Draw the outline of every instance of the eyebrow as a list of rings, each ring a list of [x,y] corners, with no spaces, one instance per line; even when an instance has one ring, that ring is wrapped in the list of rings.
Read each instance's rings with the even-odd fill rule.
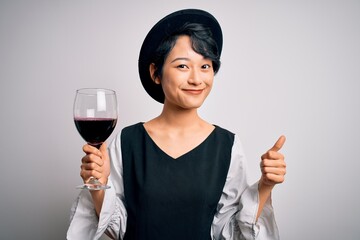
[[[190,59],[185,57],[178,57],[180,58],[176,58],[170,62],[173,63],[173,62],[181,60],[190,61]]]

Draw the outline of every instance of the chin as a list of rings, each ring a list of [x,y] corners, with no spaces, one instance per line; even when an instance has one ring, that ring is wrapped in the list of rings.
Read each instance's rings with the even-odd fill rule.
[[[185,109],[196,109],[201,107],[203,103],[203,101],[201,102],[197,102],[199,103],[194,102],[190,103],[185,103],[181,106]]]
[[[206,99],[194,98],[180,98],[176,100],[165,99],[165,102],[170,105],[177,106],[177,107],[185,110],[186,109],[188,110],[200,108],[203,104],[205,100]]]

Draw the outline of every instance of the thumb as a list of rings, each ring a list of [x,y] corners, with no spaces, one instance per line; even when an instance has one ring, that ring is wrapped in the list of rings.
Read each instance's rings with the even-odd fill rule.
[[[102,154],[105,154],[107,151],[107,144],[104,142],[103,142],[99,149]]]
[[[110,158],[109,157],[107,146],[108,145],[104,142],[101,146],[99,150],[100,150],[102,154],[101,158],[102,158],[105,169],[109,169]]]
[[[279,138],[274,145],[269,151],[276,151],[276,152],[280,150],[283,146],[286,140],[286,137],[283,135],[279,137]]]

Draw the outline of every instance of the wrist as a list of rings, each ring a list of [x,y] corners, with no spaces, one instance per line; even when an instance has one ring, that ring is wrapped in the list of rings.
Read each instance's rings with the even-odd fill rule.
[[[102,184],[107,185],[108,181],[108,178],[107,177],[103,177],[103,178],[98,179]]]
[[[270,190],[270,191],[274,188],[275,184],[271,182],[267,181],[262,177],[261,178],[259,181],[259,185],[258,183],[259,190],[261,188]]]

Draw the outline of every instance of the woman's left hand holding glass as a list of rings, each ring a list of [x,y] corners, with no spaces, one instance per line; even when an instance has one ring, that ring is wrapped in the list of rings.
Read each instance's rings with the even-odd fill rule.
[[[106,185],[110,174],[110,161],[107,149],[106,143],[103,143],[99,149],[88,144],[84,145],[83,150],[86,154],[82,159],[82,162],[80,174],[83,179],[84,183],[88,182],[91,177],[97,178],[101,183]],[[98,216],[100,216],[101,209],[104,197],[104,190],[98,190],[96,191],[90,191],[93,199],[95,209]]]
[[[85,184],[92,177],[94,177],[100,181],[101,183],[106,184],[110,173],[110,167],[109,160],[106,143],[103,143],[99,149],[88,144],[84,145],[83,150],[86,154],[82,159],[81,171],[80,174]]]

